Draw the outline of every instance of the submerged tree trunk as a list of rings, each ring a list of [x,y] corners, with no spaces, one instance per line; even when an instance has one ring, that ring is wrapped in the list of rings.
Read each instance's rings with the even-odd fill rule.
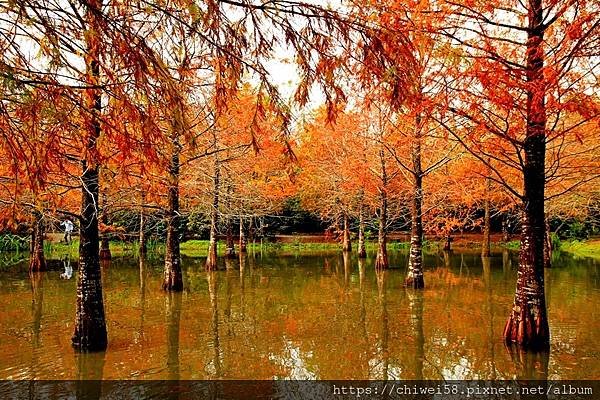
[[[411,149],[413,182],[413,189],[411,211],[411,229],[410,250],[408,272],[405,282],[405,286],[420,289],[424,287],[422,256],[422,242],[423,238],[422,217],[422,202],[423,198],[422,187],[421,145],[421,118],[418,114],[415,120],[416,123],[415,134]]]
[[[344,212],[343,219],[343,239],[342,248],[343,252],[350,252],[351,250],[351,246],[350,231],[349,227],[348,216],[346,212]]]
[[[31,238],[29,272],[37,272],[46,270],[46,262],[44,254],[44,236],[45,234],[43,217],[41,213],[35,211]]]
[[[214,174],[213,197],[213,202],[211,212],[211,222],[209,242],[208,253],[205,265],[205,269],[208,271],[217,270],[217,228],[218,218],[219,196],[220,174],[220,167],[218,159],[215,159]]]
[[[87,89],[84,95],[84,104],[89,113],[86,123],[86,152],[81,162],[82,172],[80,177],[82,186],[79,257],[77,284],[76,318],[72,343],[75,349],[82,352],[106,350],[107,344],[107,334],[104,309],[99,254],[98,202],[99,184],[99,174],[97,142],[101,132],[100,117],[102,103],[100,89]],[[89,84],[98,86],[100,75],[100,49],[99,24],[96,20],[96,10],[102,9],[102,1],[92,0],[87,7],[86,18],[89,24],[88,31],[85,36],[88,53],[86,59],[86,76]]]
[[[364,216],[363,205],[361,204],[359,212],[359,221],[358,244],[358,257],[361,258],[366,258],[367,254],[366,253],[365,239],[364,224]]]
[[[178,129],[174,126],[173,139],[173,146],[169,169],[168,208],[167,214],[166,241],[164,277],[162,288],[167,291],[183,291],[183,282],[180,261],[180,248],[179,227],[180,223],[179,208],[179,178],[180,164],[179,155],[181,150],[181,146],[178,140]]]
[[[448,252],[452,250],[451,245],[453,239],[450,233],[447,233],[445,237],[445,243],[443,249],[444,251]]]
[[[245,235],[244,230],[243,216],[241,215],[240,214],[239,221],[239,253],[243,253],[247,252],[247,244]]]
[[[484,221],[483,234],[481,254],[484,257],[490,257],[490,236],[491,232],[490,221],[490,205],[489,196],[490,186],[490,182],[489,178],[486,178],[486,190],[484,204]]]
[[[544,251],[545,223],[544,202],[545,180],[545,131],[546,117],[544,97],[545,93],[543,77],[543,37],[544,33],[542,0],[532,0],[529,4],[529,24],[527,48],[527,67],[526,74],[528,83],[527,114],[527,130],[524,145],[524,165],[523,169],[524,185],[521,243],[515,298],[513,307],[504,330],[504,338],[507,343],[514,343],[528,348],[549,349],[549,333],[544,286]]]
[[[381,173],[382,185],[380,189],[379,223],[378,236],[378,247],[375,264],[375,269],[387,269],[389,265],[387,250],[387,180],[388,180],[385,161],[384,152],[382,147],[379,152],[381,167]]]

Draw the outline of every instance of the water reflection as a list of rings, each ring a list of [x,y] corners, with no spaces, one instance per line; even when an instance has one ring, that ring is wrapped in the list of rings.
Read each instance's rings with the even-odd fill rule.
[[[410,313],[410,325],[412,333],[414,348],[409,350],[412,355],[412,366],[411,370],[412,374],[411,379],[421,380],[424,378],[423,367],[425,355],[424,348],[425,340],[423,326],[424,295],[422,291],[407,291],[407,296],[409,301]]]
[[[182,292],[167,292],[165,301],[166,313],[167,339],[167,380],[176,380],[180,379],[179,347],[180,331],[180,322],[182,298]]]
[[[552,363],[548,364],[548,355],[534,355],[504,348],[501,332],[514,295],[515,273],[515,253],[498,253],[483,260],[478,251],[430,254],[425,272],[429,287],[420,293],[402,288],[403,271],[394,268],[376,274],[372,259],[359,260],[355,256],[332,252],[310,254],[270,255],[266,250],[262,259],[249,255],[221,264],[222,270],[206,273],[191,259],[185,262],[186,293],[166,294],[160,289],[162,260],[138,259],[132,261],[115,259],[103,273],[110,344],[102,370],[105,379],[208,379],[337,378],[418,379],[512,379],[516,377],[591,378],[600,375],[600,367],[594,357],[600,337],[600,321],[589,307],[599,301],[597,262],[560,257],[552,269],[545,272],[552,337]],[[0,273],[0,371],[0,379],[73,379],[99,369],[73,357],[69,339],[72,328],[74,281],[60,279],[61,265],[56,270],[40,274]],[[406,254],[390,252],[392,266]]]
[[[209,374],[211,374],[213,379],[220,378],[222,374],[221,369],[221,350],[219,336],[219,321],[218,298],[218,282],[217,273],[213,271],[207,272],[207,277],[211,314],[211,322],[210,327],[212,335],[212,343],[213,353],[212,362],[209,366]]]

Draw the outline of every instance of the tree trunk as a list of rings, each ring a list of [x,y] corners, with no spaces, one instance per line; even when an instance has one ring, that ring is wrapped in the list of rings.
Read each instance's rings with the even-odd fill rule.
[[[484,204],[484,222],[483,233],[482,246],[481,253],[482,257],[489,257],[490,255],[490,205],[489,196],[490,186],[490,182],[489,178],[486,178],[486,190]]]
[[[375,268],[379,270],[382,269],[387,269],[389,266],[389,262],[387,252],[387,180],[388,180],[385,161],[384,152],[383,148],[380,148],[379,153],[381,165],[381,174],[382,184],[380,190],[379,224],[378,235],[378,249],[375,264]]]
[[[451,247],[452,237],[450,233],[447,233],[445,237],[445,243],[443,249],[444,251],[449,252],[453,249]]]
[[[227,186],[226,213],[227,211],[226,224],[226,252],[225,254],[227,258],[235,258],[234,233],[233,224],[233,220],[230,213],[232,207],[231,202],[233,188],[230,181]],[[228,175],[228,181],[230,178]]]
[[[422,217],[422,201],[423,197],[422,188],[421,146],[421,118],[418,114],[415,120],[416,124],[415,134],[411,150],[413,173],[413,196],[411,208],[411,229],[410,250],[408,272],[405,282],[405,287],[411,287],[415,289],[420,289],[424,287],[422,256],[422,242],[423,238]]]
[[[343,217],[343,239],[342,248],[343,252],[350,252],[351,250],[351,245],[350,232],[348,220],[348,216],[345,211]]]
[[[147,251],[147,240],[145,232],[145,217],[143,211],[141,211],[140,214],[140,219],[139,240],[139,254],[142,256],[146,255]]]
[[[167,214],[166,243],[164,277],[162,288],[167,291],[183,291],[183,282],[180,261],[180,248],[179,227],[180,223],[179,210],[179,179],[180,163],[179,156],[181,148],[178,138],[178,131],[175,127],[172,138],[174,143],[169,168],[168,208]]]
[[[506,243],[510,241],[509,225],[508,221],[508,217],[507,216],[503,219],[502,224],[502,229],[503,237],[502,239],[504,243]]]
[[[243,219],[242,215],[240,215],[239,220],[239,249],[240,253],[246,253],[247,251],[247,247],[246,238],[244,232],[244,226]]]
[[[527,130],[524,145],[524,165],[523,169],[524,185],[521,243],[515,298],[513,307],[504,330],[504,338],[507,343],[515,343],[524,347],[536,349],[549,349],[549,335],[544,286],[544,249],[545,223],[544,202],[545,180],[545,130],[546,118],[544,97],[545,93],[543,77],[543,38],[544,34],[542,0],[531,0],[529,4],[529,26],[527,46],[527,67],[526,74],[528,83],[527,114]]]
[[[215,159],[214,174],[213,203],[211,213],[211,222],[209,242],[208,253],[205,268],[208,271],[217,270],[217,228],[218,218],[219,196],[220,174],[220,167],[218,159]]]
[[[36,212],[34,216],[34,220],[32,228],[31,244],[30,249],[30,256],[29,271],[32,272],[46,271],[46,262],[44,254],[44,235],[45,235],[43,218],[41,213]]]
[[[553,249],[552,243],[552,239],[549,222],[547,216],[545,219],[545,225],[544,248],[544,268],[551,268],[552,251]]]
[[[139,240],[139,252],[140,256],[146,255],[147,251],[147,240],[145,230],[145,217],[144,213],[145,197],[145,192],[142,192],[142,202],[140,210],[140,217]]]
[[[83,97],[84,104],[89,113],[85,122],[86,132],[86,152],[82,160],[82,172],[81,176],[82,192],[80,224],[79,265],[77,284],[76,318],[72,343],[75,349],[82,352],[106,350],[107,344],[107,334],[104,309],[99,254],[98,204],[99,182],[97,144],[101,131],[100,119],[101,107],[101,96],[100,89],[87,89]],[[100,75],[100,50],[99,25],[96,20],[95,11],[102,8],[102,0],[92,0],[87,7],[86,15],[89,25],[85,38],[87,50],[86,65],[87,79],[89,84],[98,86]]]
[[[112,259],[109,245],[109,241],[108,232],[104,232],[101,236],[100,260],[108,260]],[[102,206],[101,221],[104,226],[104,230],[108,225],[108,219],[106,209],[106,196],[103,192],[102,197]]]
[[[364,226],[364,213],[362,204],[361,204],[359,212],[359,222],[358,245],[358,257],[361,258],[366,258],[367,254],[366,253],[365,239]]]

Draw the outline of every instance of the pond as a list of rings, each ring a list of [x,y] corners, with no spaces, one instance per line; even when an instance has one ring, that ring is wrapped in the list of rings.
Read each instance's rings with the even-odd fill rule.
[[[251,254],[232,260],[220,259],[221,270],[209,274],[203,270],[204,259],[183,258],[185,292],[172,294],[161,292],[162,270],[161,260],[115,259],[102,267],[109,346],[106,352],[78,356],[71,347],[75,309],[75,278],[61,279],[62,269],[29,276],[24,268],[0,273],[0,379],[340,379],[511,379],[515,378],[600,379],[598,344],[600,340],[600,284],[598,259],[576,259],[564,254],[555,254],[553,268],[545,271],[551,338],[550,353],[531,354],[508,349],[502,341],[502,332],[513,298],[516,279],[517,254],[506,251],[483,261],[476,251],[426,254],[424,261],[426,289],[421,292],[403,289],[407,252],[390,252],[390,271],[375,273],[373,254],[365,260],[331,251],[295,254],[283,251]]]

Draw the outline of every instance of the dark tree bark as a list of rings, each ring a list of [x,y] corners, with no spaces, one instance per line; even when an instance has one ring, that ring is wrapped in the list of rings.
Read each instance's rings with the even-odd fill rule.
[[[484,219],[483,234],[481,254],[484,257],[490,257],[490,236],[491,232],[490,221],[490,205],[489,196],[490,186],[490,182],[489,178],[486,178],[486,190],[484,202]]]
[[[213,201],[211,212],[211,222],[209,242],[208,253],[205,265],[205,269],[208,271],[212,271],[217,269],[217,230],[218,218],[219,196],[220,174],[220,167],[218,159],[215,159],[214,172]]]
[[[375,263],[375,268],[379,270],[389,268],[389,262],[387,252],[387,186],[388,180],[385,161],[384,153],[383,149],[380,149],[379,153],[381,165],[381,173],[382,185],[379,191],[380,193],[379,219],[378,240],[378,248]]]
[[[405,282],[405,287],[411,287],[415,289],[420,289],[424,287],[422,256],[422,243],[423,239],[422,216],[422,202],[423,198],[422,185],[421,146],[421,118],[418,114],[415,120],[416,126],[415,133],[411,149],[413,184],[413,188],[411,210],[411,229],[410,250],[408,272]]]
[[[84,95],[84,104],[90,112],[89,119],[86,123],[86,153],[82,161],[82,173],[80,177],[82,186],[80,226],[79,267],[77,281],[77,297],[75,326],[72,341],[73,347],[80,352],[105,350],[107,346],[107,334],[104,309],[99,253],[98,204],[99,182],[99,172],[97,148],[97,141],[101,134],[100,115],[102,106],[100,89],[88,89]],[[95,85],[99,84],[100,72],[100,50],[99,25],[96,20],[95,11],[102,8],[102,0],[93,0],[87,5],[86,18],[89,24],[88,32],[85,36],[88,55],[86,59],[86,70],[88,83]]]
[[[350,252],[351,250],[352,245],[351,247],[350,231],[349,227],[348,216],[346,212],[344,212],[343,217],[343,235],[342,248],[343,252]]]
[[[245,235],[244,230],[244,226],[243,217],[244,216],[240,215],[239,220],[239,252],[242,253],[246,253],[247,251],[247,244]]]
[[[164,278],[162,286],[163,290],[170,291],[183,291],[183,283],[181,267],[179,228],[180,223],[179,206],[179,184],[180,162],[179,158],[181,146],[178,140],[178,130],[174,127],[173,138],[173,146],[169,168],[168,206],[167,215],[165,263]]]
[[[44,254],[44,236],[45,234],[43,217],[41,213],[35,211],[32,229],[30,252],[29,272],[38,272],[46,270],[46,262]]]
[[[529,25],[527,47],[527,62],[526,75],[528,83],[527,102],[527,129],[524,144],[524,165],[523,169],[524,185],[521,242],[516,290],[514,304],[504,330],[505,341],[536,350],[549,348],[549,330],[544,289],[544,254],[545,220],[544,206],[545,178],[545,152],[546,142],[545,133],[546,117],[544,97],[545,93],[543,71],[543,37],[544,33],[542,0],[530,0],[529,5]]]

